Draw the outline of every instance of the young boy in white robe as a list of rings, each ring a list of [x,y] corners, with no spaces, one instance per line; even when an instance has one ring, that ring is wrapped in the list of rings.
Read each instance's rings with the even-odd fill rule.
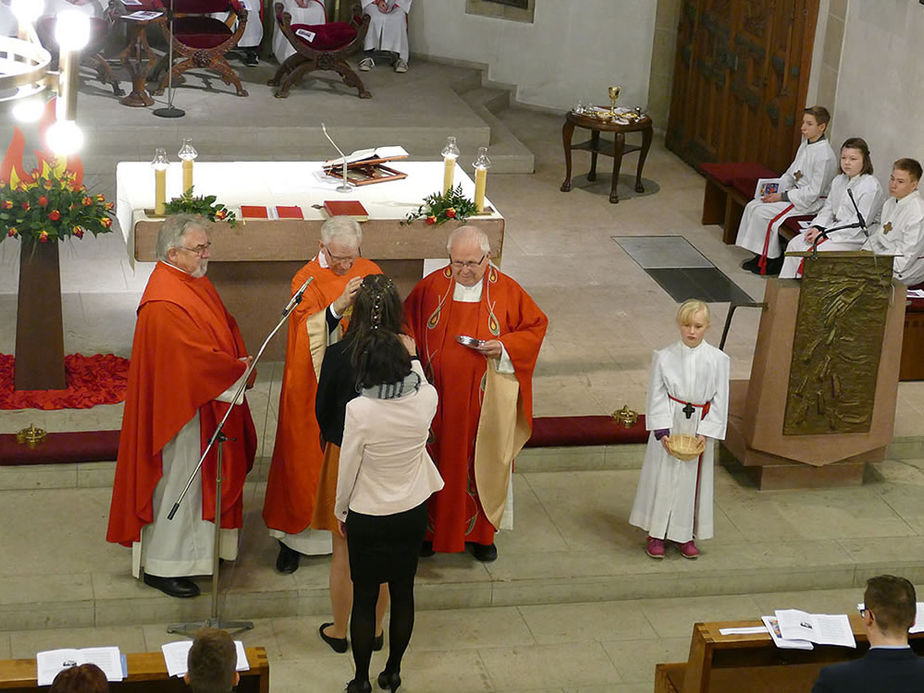
[[[868,144],[862,138],[853,137],[846,140],[840,149],[840,174],[834,180],[824,205],[807,230],[792,239],[787,246],[786,252],[807,252],[815,245],[819,251],[852,251],[859,250],[868,237],[864,226],[872,226],[878,221],[883,201],[881,186],[874,175]],[[801,277],[804,256],[785,257],[780,274],[780,279]]]
[[[778,234],[779,228],[788,217],[814,214],[820,210],[837,170],[837,159],[825,135],[830,116],[828,110],[820,105],[804,109],[800,132],[803,138],[793,162],[781,177],[780,191],[749,202],[744,209],[735,244],[755,253],[755,257],[743,263],[742,268],[757,274],[777,275],[782,265],[782,252]]]
[[[922,172],[921,164],[915,159],[901,158],[894,163],[889,182],[890,197],[882,207],[881,223],[872,228],[870,236],[861,249],[871,251],[875,254],[893,256],[893,277],[908,287],[924,281],[924,203],[917,188]]]
[[[726,354],[704,341],[704,335],[710,324],[710,311],[705,302],[690,298],[679,307],[677,318],[681,340],[667,347],[654,352],[647,400],[646,421],[650,434],[636,495],[629,519],[630,524],[647,531],[646,553],[653,558],[664,559],[666,541],[675,542],[684,558],[695,559],[700,555],[694,540],[713,537],[713,440],[723,440],[726,432],[730,360]],[[702,452],[695,458],[685,462],[672,454],[672,437],[694,436]]]
[[[359,67],[360,71],[369,71],[375,64],[373,56],[374,52],[386,52],[395,54],[394,69],[395,73],[406,73],[408,69],[409,50],[408,35],[408,17],[413,0],[362,0],[363,12],[370,16],[370,24],[365,39],[364,48],[366,55],[360,60]]]

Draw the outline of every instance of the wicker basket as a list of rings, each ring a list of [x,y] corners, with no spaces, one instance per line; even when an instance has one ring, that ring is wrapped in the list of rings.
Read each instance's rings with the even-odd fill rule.
[[[669,436],[667,447],[671,455],[683,461],[690,461],[695,460],[705,451],[705,439],[699,440],[694,436],[679,434]]]

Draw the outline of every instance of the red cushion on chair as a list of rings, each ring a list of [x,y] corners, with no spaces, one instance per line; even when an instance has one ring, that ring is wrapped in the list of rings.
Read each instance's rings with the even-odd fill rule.
[[[205,14],[230,11],[232,4],[231,0],[174,0],[174,6],[176,14]],[[169,0],[161,0],[162,4],[167,7],[171,6]]]
[[[731,187],[743,194],[746,197],[753,197],[756,187],[758,179],[750,177],[737,177],[731,180]]]
[[[321,25],[312,25],[292,24],[292,30],[298,39],[316,50],[335,50],[343,47],[350,43],[357,35],[357,31],[350,24],[342,22],[334,22]],[[307,41],[296,33],[300,29],[306,30],[315,34],[315,38],[311,41]]]
[[[184,45],[199,49],[207,49],[216,47],[227,41],[232,32],[224,22],[210,17],[202,16],[195,16],[191,17],[176,17],[174,27],[174,35],[178,41]]]
[[[701,171],[715,178],[724,185],[730,185],[735,178],[753,178],[756,184],[756,179],[777,177],[776,172],[759,163],[747,162],[720,162],[718,163],[704,163],[699,166]],[[753,194],[753,190],[748,194]]]

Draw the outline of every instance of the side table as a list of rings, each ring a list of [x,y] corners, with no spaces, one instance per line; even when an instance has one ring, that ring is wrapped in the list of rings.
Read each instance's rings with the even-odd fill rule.
[[[614,158],[612,183],[609,201],[614,204],[619,202],[617,187],[623,154],[639,151],[635,188],[636,192],[645,192],[641,182],[643,168],[651,143],[653,131],[651,118],[646,114],[640,120],[626,124],[620,124],[613,121],[605,121],[589,115],[568,112],[562,131],[562,136],[566,168],[566,175],[560,189],[564,193],[572,190],[572,150],[587,150],[591,152],[591,164],[587,179],[593,182],[596,178],[597,156],[601,153]],[[591,139],[575,145],[571,144],[575,126],[591,130]],[[625,145],[625,134],[631,132],[642,132],[642,145]],[[614,132],[614,140],[601,139],[600,132]]]
[[[129,35],[128,43],[119,56],[121,62],[127,69],[131,78],[132,86],[132,91],[120,100],[121,104],[132,107],[147,107],[153,104],[154,100],[146,90],[147,76],[155,55],[148,42],[147,33],[147,26],[163,13],[159,12],[152,17],[145,19],[137,19],[127,15],[118,17],[128,25]]]

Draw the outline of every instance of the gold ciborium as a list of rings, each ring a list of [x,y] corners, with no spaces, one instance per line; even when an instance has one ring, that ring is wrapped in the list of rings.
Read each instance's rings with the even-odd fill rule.
[[[621,90],[621,86],[608,86],[608,92],[609,98],[611,102],[611,109],[610,113],[611,117],[615,118],[615,104],[620,94]]]
[[[638,413],[629,408],[627,404],[625,404],[622,409],[613,412],[612,417],[626,428],[631,428],[638,420]]]

